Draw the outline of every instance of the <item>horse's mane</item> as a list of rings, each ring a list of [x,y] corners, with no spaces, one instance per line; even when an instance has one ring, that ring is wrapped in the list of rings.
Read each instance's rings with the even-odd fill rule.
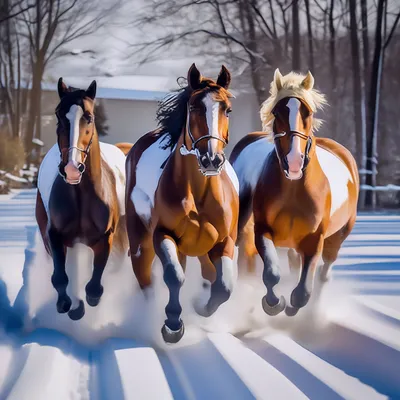
[[[322,108],[327,102],[324,94],[313,88],[309,90],[305,89],[301,84],[306,76],[293,72],[291,72],[286,75],[281,77],[282,88],[279,91],[274,80],[272,81],[270,87],[270,95],[261,106],[260,113],[263,129],[269,136],[271,140],[272,138],[274,115],[271,113],[278,102],[287,97],[296,97],[302,99],[310,108],[314,112]],[[315,131],[319,129],[323,121],[314,117],[312,129]]]
[[[177,79],[178,85],[182,88],[172,91],[164,97],[165,98],[158,103],[158,108],[156,113],[156,117],[159,127],[158,134],[162,136],[164,135],[167,141],[163,148],[173,147],[178,142],[187,118],[187,104],[194,90],[189,86],[182,86],[182,80],[186,82],[186,79],[181,77]],[[213,80],[203,77],[198,88],[197,87],[196,92],[201,92],[205,95],[208,93],[213,92],[216,100],[225,101],[233,95],[229,91],[217,85]]]
[[[183,127],[186,121],[187,111],[187,104],[193,91],[189,86],[184,86],[167,94],[163,100],[159,101],[156,116],[159,127],[159,134],[164,136],[167,141],[164,148],[171,147],[171,148],[177,143],[182,132]]]

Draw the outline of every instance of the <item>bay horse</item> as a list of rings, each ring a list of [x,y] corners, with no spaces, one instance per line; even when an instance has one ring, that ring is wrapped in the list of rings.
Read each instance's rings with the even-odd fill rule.
[[[39,168],[36,207],[36,219],[47,251],[53,259],[54,270],[51,281],[58,294],[57,309],[58,313],[67,313],[72,320],[80,320],[85,312],[84,301],[67,294],[67,288],[69,281],[66,271],[66,257],[68,249],[78,242],[85,244],[93,250],[94,256],[92,277],[85,287],[87,303],[93,307],[99,304],[103,291],[101,281],[103,272],[113,247],[122,254],[127,252],[128,244],[125,219],[125,163],[126,157],[123,151],[116,146],[100,142],[96,129],[94,104],[96,93],[96,80],[85,90],[68,88],[60,77],[58,84],[58,92],[60,101],[55,111],[57,119],[57,143],[48,151]]]
[[[337,257],[342,244],[352,230],[356,219],[359,184],[357,165],[352,155],[345,147],[331,139],[316,137],[314,133],[322,123],[314,115],[326,102],[325,96],[314,88],[314,79],[310,71],[306,76],[292,72],[283,77],[277,68],[270,89],[270,96],[259,109],[264,131],[250,133],[237,143],[231,154],[230,160],[239,180],[240,185],[239,240],[242,256],[253,269],[254,246],[264,263],[263,280],[268,292],[261,301],[264,311],[270,315],[277,315],[285,309],[287,315],[292,316],[308,303],[312,290],[317,264],[322,256],[323,262],[319,276],[323,282],[328,280],[330,270]],[[280,279],[279,262],[276,247],[289,248],[289,260],[292,265],[301,259],[302,265],[299,281],[290,298],[290,305],[286,305],[285,297],[276,297],[274,290]]]
[[[144,290],[151,287],[151,267],[156,254],[162,262],[164,281],[169,290],[170,298],[165,310],[167,318],[161,330],[164,341],[168,343],[177,343],[184,335],[184,325],[180,317],[182,310],[179,299],[180,290],[184,282],[184,274],[187,256],[199,258],[204,278],[211,282],[211,294],[206,306],[195,305],[196,312],[206,317],[214,313],[230,296],[233,286],[233,259],[236,240],[239,202],[237,177],[224,154],[224,149],[229,139],[228,127],[231,108],[229,87],[231,79],[229,72],[223,65],[216,81],[203,77],[193,63],[187,74],[187,86],[169,96],[161,102],[157,114],[159,128],[144,135],[135,143],[127,157],[126,168],[127,184],[126,197],[127,225],[132,266],[140,287]]]

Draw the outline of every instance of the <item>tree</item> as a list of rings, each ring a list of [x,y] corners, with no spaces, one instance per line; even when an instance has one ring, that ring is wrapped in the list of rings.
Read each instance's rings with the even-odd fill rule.
[[[381,85],[384,60],[384,53],[392,39],[400,18],[400,10],[398,13],[388,36],[386,38],[387,12],[387,0],[379,0],[377,10],[375,34],[374,55],[371,70],[370,92],[368,106],[368,120],[367,153],[367,170],[371,172],[366,177],[366,184],[375,188],[377,182],[376,178],[377,172],[378,156],[377,147],[378,127],[380,100]],[[369,207],[375,208],[377,200],[376,191],[369,189],[366,193],[365,205]]]
[[[14,15],[16,15],[15,9],[16,5],[12,0],[4,0],[0,8],[0,42],[0,87],[1,93],[2,111],[6,118],[5,123],[7,131],[14,137],[18,137],[20,133],[23,103],[22,105],[23,95],[21,85],[22,74],[20,37],[18,32]]]
[[[93,33],[101,27],[116,8],[116,3],[120,0],[115,0],[106,7],[102,6],[103,2],[96,0],[81,1],[77,0],[34,0],[34,7],[26,9],[19,17],[24,27],[23,33],[27,40],[29,48],[30,68],[32,82],[29,99],[29,110],[25,140],[26,151],[29,157],[32,147],[32,140],[35,136],[40,138],[41,118],[41,84],[46,68],[55,57],[63,55],[62,49],[68,44],[77,39],[82,38]]]
[[[356,11],[356,0],[349,0],[350,26],[351,51],[352,55],[352,69],[353,91],[353,106],[355,122],[356,139],[356,161],[362,172],[360,179],[361,184],[365,183],[365,175],[364,173],[366,165],[366,132],[365,97],[363,89],[362,78],[363,76],[361,72],[359,46],[358,31]],[[364,204],[363,195],[360,200],[360,204]]]

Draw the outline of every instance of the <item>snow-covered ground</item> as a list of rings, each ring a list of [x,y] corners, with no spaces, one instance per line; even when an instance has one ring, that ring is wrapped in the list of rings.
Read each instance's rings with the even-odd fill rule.
[[[323,399],[357,399],[400,398],[400,215],[360,215],[352,235],[346,242],[334,270],[333,279],[324,288],[316,287],[310,304],[295,317],[267,317],[261,309],[261,298],[264,292],[260,277],[239,279],[232,297],[211,319],[204,319],[193,313],[192,300],[203,291],[197,261],[188,262],[186,281],[182,293],[183,316],[186,326],[185,337],[176,345],[167,345],[162,342],[160,331],[163,322],[167,293],[160,277],[160,265],[155,265],[155,294],[153,299],[146,301],[138,290],[128,259],[119,260],[112,256],[103,277],[104,293],[100,306],[93,308],[87,306],[84,318],[76,323],[55,311],[56,294],[50,283],[52,268],[36,229],[34,214],[35,190],[20,190],[0,198],[0,400],[129,399],[295,399],[300,398]],[[69,258],[68,269],[79,265],[79,278],[76,283],[82,292],[91,270],[87,267],[91,254],[82,246]],[[282,293],[288,294],[293,287],[293,278],[286,274],[282,284]],[[283,260],[283,271],[288,268]]]

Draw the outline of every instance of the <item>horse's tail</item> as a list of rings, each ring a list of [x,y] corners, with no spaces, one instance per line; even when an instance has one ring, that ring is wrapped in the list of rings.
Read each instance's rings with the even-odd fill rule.
[[[254,218],[252,213],[249,219],[243,229],[240,236],[239,245],[239,268],[242,272],[253,273],[255,270],[255,262],[257,251],[255,244],[254,225]]]

